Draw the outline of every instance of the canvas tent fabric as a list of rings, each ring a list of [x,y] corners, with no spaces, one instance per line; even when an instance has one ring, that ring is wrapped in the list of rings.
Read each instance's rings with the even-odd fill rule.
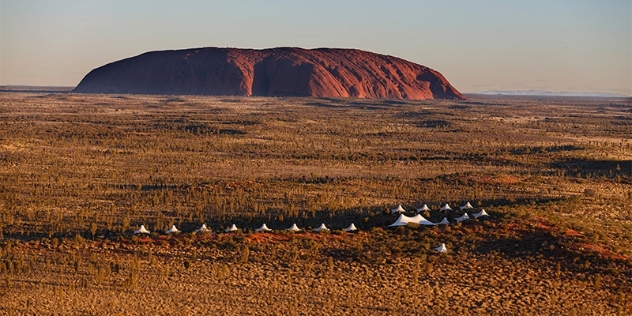
[[[265,223],[261,226],[262,227],[256,229],[257,232],[262,232],[262,231],[264,232],[271,231],[271,229],[269,229]]]
[[[463,215],[457,218],[454,219],[458,222],[459,222],[467,220],[471,219],[470,218],[467,213],[464,213]]]
[[[447,202],[440,210],[441,211],[452,210],[452,209]]]
[[[436,225],[435,224],[426,219],[418,213],[416,216],[410,217],[403,214],[401,214],[397,221],[390,225],[388,227],[404,226],[408,224],[409,223],[416,223],[420,225],[432,226]]]
[[[404,208],[400,205],[397,205],[399,206],[393,209],[391,209],[391,213],[404,213],[406,212]]]
[[[483,217],[485,216],[489,216],[489,215],[483,208],[480,212],[472,214],[474,217],[475,218]]]
[[[428,204],[424,204],[422,207],[416,210],[418,214],[419,213],[426,211],[430,211],[430,208],[426,205]]]
[[[447,247],[446,249],[445,243],[443,243],[438,247],[433,249],[441,253],[446,253],[447,251]]]
[[[139,229],[134,231],[134,234],[150,234],[150,231],[145,228],[144,225],[141,225]]]
[[[330,230],[326,227],[324,223],[323,223],[317,228],[313,229],[315,232],[328,231]]]
[[[299,229],[298,226],[294,223],[291,227],[286,230],[289,231],[295,232],[300,231],[300,227]]]
[[[469,209],[473,209],[474,207],[469,203],[471,202],[467,202],[465,205],[461,206],[460,205],[460,210]]]
[[[356,231],[357,229],[355,225],[353,224],[355,223],[351,223],[347,228],[344,228],[344,231],[348,232],[352,231]]]
[[[168,230],[165,231],[166,234],[178,233],[181,231],[177,229],[175,225],[171,225],[173,226]]]
[[[206,224],[203,224],[200,228],[195,231],[197,233],[203,233],[210,232],[210,229],[207,228]]]
[[[440,222],[435,224],[438,225],[448,225],[450,224],[447,218],[445,218]]]
[[[421,217],[421,218],[418,223],[419,225],[430,226],[435,226],[436,224],[432,222],[420,215],[418,216]]]
[[[417,216],[411,217],[401,214],[399,217],[393,224],[389,225],[389,227],[404,226],[411,222],[416,223],[422,218],[424,218],[422,216],[418,214]]]
[[[238,229],[235,224],[232,224],[232,226],[224,231],[228,232],[233,232],[238,230]]]

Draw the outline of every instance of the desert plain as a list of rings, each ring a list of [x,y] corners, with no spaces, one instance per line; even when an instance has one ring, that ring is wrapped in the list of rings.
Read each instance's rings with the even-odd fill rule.
[[[7,315],[430,315],[628,315],[632,313],[632,105],[630,98],[517,97],[472,95],[462,101],[414,101],[365,99],[115,95],[31,92],[1,92],[0,97],[0,314]],[[450,225],[388,227],[399,218],[391,210],[401,205],[410,217],[425,203],[432,209],[420,214],[436,223],[447,217]],[[490,215],[456,223],[456,217],[484,209]],[[132,234],[141,224],[152,232],[146,236]],[[295,223],[303,230],[295,233],[284,230]],[[264,222],[273,232],[255,232]],[[323,222],[330,232],[312,232]],[[194,233],[204,223],[212,232]],[[181,233],[164,234],[174,224]],[[433,250],[444,242],[447,254]],[[353,222],[357,232],[342,231]],[[474,210],[458,210],[469,201]],[[438,211],[447,202],[454,211]],[[239,231],[224,232],[233,223]]]

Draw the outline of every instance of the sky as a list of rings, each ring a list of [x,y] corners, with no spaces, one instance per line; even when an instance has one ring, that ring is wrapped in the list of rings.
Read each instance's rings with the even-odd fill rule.
[[[461,92],[472,93],[490,90],[542,90],[564,92],[594,92],[632,95],[632,0],[534,0],[524,1],[502,0],[392,0],[388,1],[366,0],[179,0],[0,0],[0,85],[76,86],[88,71],[105,64],[149,51],[201,47],[267,48],[285,46],[312,48],[324,47],[355,48],[399,57],[440,71]]]

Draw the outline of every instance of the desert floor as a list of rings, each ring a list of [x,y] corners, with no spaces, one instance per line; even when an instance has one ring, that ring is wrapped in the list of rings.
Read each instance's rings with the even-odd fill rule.
[[[0,315],[289,315],[429,315],[632,315],[632,116],[630,99],[506,97],[473,96],[467,101],[410,101],[300,98],[249,98],[182,96],[86,95],[67,93],[0,93]],[[433,210],[420,213],[435,224],[447,217],[450,225],[387,227],[399,217],[390,211],[401,204],[409,217],[425,203]],[[457,223],[454,218],[486,209],[490,216]],[[153,232],[143,237],[132,233],[142,224]],[[263,223],[276,230],[267,234],[253,231]],[[192,233],[204,222],[213,232],[202,234]],[[321,222],[331,228],[330,232],[312,233]],[[295,223],[304,230],[296,234],[283,230]],[[164,231],[174,224],[182,233],[166,235]],[[446,254],[432,250],[443,242],[449,248]],[[355,233],[342,232],[352,222],[360,229]],[[447,202],[456,210],[438,211]],[[474,210],[457,209],[470,201]],[[234,223],[239,232],[223,232]]]

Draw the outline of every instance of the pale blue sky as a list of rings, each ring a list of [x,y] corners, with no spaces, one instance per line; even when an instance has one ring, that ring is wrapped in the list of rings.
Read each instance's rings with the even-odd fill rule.
[[[222,47],[263,48],[282,46],[356,48],[400,57],[438,70],[462,92],[478,92],[486,90],[537,90],[614,93],[632,95],[632,6],[630,0],[481,0],[385,1],[363,0],[354,1],[244,0],[187,1],[137,0],[0,0],[0,84],[55,85],[74,86],[92,69],[107,63],[153,50],[216,46]]]

